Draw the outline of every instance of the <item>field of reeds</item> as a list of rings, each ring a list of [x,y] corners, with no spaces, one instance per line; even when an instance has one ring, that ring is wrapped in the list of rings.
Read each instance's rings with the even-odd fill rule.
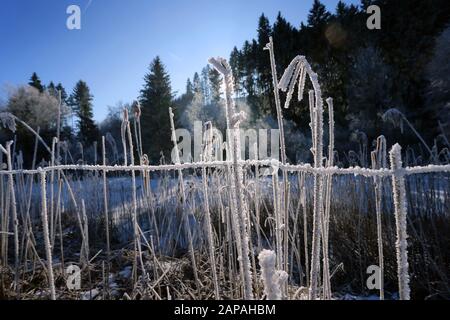
[[[318,79],[305,57],[297,55],[278,80],[272,41],[266,47],[270,54],[280,134],[280,159],[242,160],[238,125],[245,115],[236,108],[233,96],[233,77],[226,59],[212,58],[209,62],[223,75],[226,100],[227,144],[217,146],[212,135],[205,134],[200,162],[180,163],[172,111],[170,109],[174,153],[173,164],[150,165],[142,151],[138,105],[134,108],[133,122],[125,109],[122,127],[122,142],[103,137],[92,162],[74,162],[63,141],[55,137],[50,146],[31,128],[36,140],[35,148],[45,148],[48,152],[48,164],[38,167],[34,158],[32,169],[24,169],[18,153],[11,141],[1,146],[3,168],[0,172],[0,242],[1,246],[0,299],[355,299],[365,297],[385,299],[450,299],[450,165],[432,149],[428,166],[414,166],[414,157],[397,144],[388,148],[383,135],[377,139],[376,148],[369,153],[366,167],[354,166],[343,168],[335,165],[333,101],[330,97],[324,103]],[[287,92],[284,107],[288,108],[297,86],[299,101],[307,94],[310,110],[313,163],[292,165],[286,161],[280,91]],[[12,114],[1,114],[3,125],[11,129],[17,125],[28,126]],[[218,147],[227,154],[225,161],[216,161],[212,155]],[[119,156],[112,148],[120,142],[125,153]],[[367,286],[373,271],[374,269],[376,288]],[[401,118],[397,110],[390,110],[386,117]],[[307,80],[313,89],[304,94]]]

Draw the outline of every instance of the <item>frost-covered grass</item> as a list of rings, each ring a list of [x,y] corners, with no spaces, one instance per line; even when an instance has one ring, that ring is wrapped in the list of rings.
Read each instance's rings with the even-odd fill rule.
[[[372,155],[372,167],[339,167],[335,165],[333,103],[329,97],[324,104],[318,78],[304,56],[296,56],[278,81],[272,40],[268,45],[280,131],[281,160],[241,160],[240,140],[234,130],[229,130],[225,146],[227,161],[211,161],[211,138],[203,141],[201,163],[181,163],[176,150],[174,164],[150,165],[141,145],[139,104],[134,106],[134,131],[125,110],[121,133],[124,154],[119,163],[116,149],[113,159],[106,159],[106,139],[102,138],[102,164],[60,164],[60,145],[55,137],[50,148],[36,131],[12,115],[0,114],[1,121],[12,130],[18,122],[35,135],[37,144],[43,145],[49,153],[49,166],[25,170],[12,161],[11,143],[0,149],[7,160],[7,169],[0,171],[0,230],[1,250],[0,297],[39,298],[210,299],[333,299],[350,292],[368,295],[366,269],[371,265],[382,265],[380,298],[397,296],[401,299],[435,297],[449,298],[450,242],[450,165],[440,163],[438,157],[431,157],[429,166],[404,167],[400,145],[392,147],[388,166],[386,140],[381,136]],[[305,81],[310,81],[313,89],[308,92],[310,110],[313,164],[288,164],[285,153],[280,90],[288,93],[283,107],[288,108],[298,84],[297,100],[303,100]],[[226,60],[215,57],[209,61],[224,77],[226,122],[228,129],[237,129],[246,115],[235,106],[231,69]],[[77,264],[82,269],[82,288],[80,292],[67,290],[65,267]],[[324,144],[324,121],[328,119],[328,149]],[[176,147],[175,125],[170,109],[172,141]]]
[[[330,214],[329,249],[332,289],[338,292],[370,293],[365,286],[367,266],[378,262],[376,207],[374,183],[371,177],[348,175],[335,175],[332,179],[333,191],[330,201]],[[450,230],[448,210],[450,203],[450,176],[445,173],[410,174],[406,179],[408,215],[410,271],[415,275],[411,284],[413,292],[422,298],[426,291],[433,295],[444,290],[448,284],[448,260],[441,258],[440,251],[445,258],[450,251],[448,235]],[[177,173],[172,172],[152,176],[150,198],[145,195],[141,174],[136,176],[137,202],[139,224],[145,238],[152,248],[156,259],[181,259],[188,254],[188,239],[183,229]],[[209,172],[207,181],[212,230],[215,243],[219,290],[222,297],[241,298],[235,291],[240,273],[237,265],[236,244],[232,237],[233,229],[230,219],[230,197],[225,169],[216,169]],[[289,208],[289,225],[290,235],[288,264],[289,286],[297,287],[307,286],[303,212],[300,193],[302,187],[305,191],[305,207],[308,224],[313,221],[313,174],[307,174],[302,186],[297,173],[291,173],[288,180],[290,185]],[[273,180],[270,176],[255,178],[254,167],[246,166],[244,170],[244,190],[251,214],[253,257],[258,264],[258,242],[263,248],[276,250],[276,223],[273,207]],[[79,173],[67,170],[66,174],[70,182],[75,199],[85,199],[90,251],[93,255],[103,250],[93,262],[106,261],[106,238],[103,211],[103,184],[100,176],[95,176],[86,171]],[[107,178],[108,206],[110,215],[111,247],[113,252],[122,248],[130,248],[133,238],[131,177],[128,173],[112,172]],[[190,222],[197,259],[202,260],[201,256],[209,256],[201,170],[184,170],[186,196],[193,214]],[[382,199],[382,221],[386,292],[397,292],[397,281],[395,247],[396,236],[392,187],[389,178],[384,184]],[[76,262],[80,257],[81,236],[76,213],[67,186],[61,188],[64,257],[66,261]],[[28,261],[34,261],[37,253],[45,261],[44,244],[41,240],[42,225],[40,221],[41,208],[39,183],[37,179],[34,184],[30,212],[33,231],[37,238],[35,246],[36,253],[30,247]],[[63,261],[60,247],[58,223],[55,221],[52,252],[55,262]],[[28,194],[18,191],[19,217],[23,214],[21,203],[26,203]],[[307,225],[308,253],[311,249],[311,226]],[[31,276],[33,268],[21,270],[22,274]],[[62,277],[58,263],[54,263],[55,273]],[[263,291],[261,282],[254,290],[261,295]],[[151,263],[154,258],[144,255],[144,260]],[[259,209],[259,218],[255,216],[257,202]],[[8,176],[2,175],[5,187]],[[257,182],[259,191],[257,199],[255,192]],[[47,181],[47,196],[51,186]],[[85,282],[84,290],[91,289]],[[344,270],[337,267],[343,264]],[[65,291],[63,284],[59,289]],[[280,189],[282,182],[278,181]]]

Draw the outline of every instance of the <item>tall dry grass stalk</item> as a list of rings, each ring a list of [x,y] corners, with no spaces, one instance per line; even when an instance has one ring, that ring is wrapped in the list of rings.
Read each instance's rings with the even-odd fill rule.
[[[14,185],[14,177],[12,173],[8,173],[8,186],[10,201],[11,212],[12,212],[14,239],[14,274],[15,272],[14,283],[15,289],[17,296],[20,294],[19,273],[19,223],[17,213],[16,193]],[[6,155],[7,161],[7,167],[10,172],[12,172],[13,168],[11,152],[11,146],[14,141],[8,141],[5,148],[0,144],[0,150]]]
[[[408,264],[407,237],[407,206],[404,173],[402,166],[401,153],[401,148],[399,144],[395,144],[392,148],[390,152],[391,169],[393,170],[392,181],[395,214],[397,238],[396,243],[397,269],[399,285],[399,296],[400,300],[410,300],[410,294]]]
[[[380,284],[380,300],[384,300],[384,265],[383,244],[382,221],[382,208],[383,186],[383,177],[377,176],[374,177],[375,191],[375,204],[376,208],[377,230],[377,237],[378,251],[380,274],[379,282]],[[382,169],[387,167],[387,151],[386,140],[384,136],[378,136],[377,141],[376,148],[371,154],[372,169]]]
[[[210,266],[212,271],[215,297],[218,301],[220,298],[219,287],[216,266],[215,249],[214,240],[214,236],[212,226],[210,208],[209,202],[208,185],[207,171],[205,165],[202,168],[202,181],[204,197],[204,204],[206,224],[207,237],[208,243],[208,247],[210,259]],[[204,150],[202,158],[206,162],[211,160],[212,153],[211,149],[212,139],[212,128],[206,131],[207,138],[205,143]]]
[[[108,202],[108,191],[107,186],[108,188],[107,179],[107,171],[103,169],[103,194],[104,214],[105,224],[106,242],[107,256],[108,268],[108,272],[109,272],[111,256],[110,241],[110,233],[109,229],[110,227],[109,223]],[[102,161],[104,166],[106,166],[106,157],[105,138],[106,137],[102,136]]]
[[[178,175],[180,190],[182,199],[183,208],[182,217],[184,224],[185,229],[188,237],[188,243],[191,261],[195,280],[199,289],[202,285],[198,276],[198,272],[193,243],[193,238],[189,219],[188,212],[188,206],[187,202],[185,189],[182,169],[178,169]],[[175,165],[180,165],[181,163],[179,155],[180,155],[178,147],[175,129],[174,119],[174,115],[172,110],[169,106],[169,114],[171,130],[171,138],[174,145],[174,159]]]
[[[280,86],[278,80],[274,51],[273,37],[269,37],[269,41],[264,48],[264,50],[268,50],[270,58],[272,78],[277,117],[278,127],[280,131],[279,139],[280,145],[281,159],[282,165],[287,163],[284,131],[283,118],[279,93]],[[289,189],[288,186],[288,179],[286,170],[282,170],[283,180],[283,193],[280,197],[281,201],[279,208],[279,214],[281,217],[281,224],[285,226],[285,229],[276,231],[283,234],[277,235],[283,243],[282,251],[278,252],[278,260],[281,260],[284,270],[288,270],[288,261],[289,225],[289,211],[287,198]],[[285,108],[288,108],[292,93],[290,89],[285,102]],[[293,82],[292,88],[295,84],[294,80]],[[284,291],[286,294],[286,287]],[[284,88],[281,89],[285,91]]]
[[[38,170],[40,174],[41,192],[41,211],[43,230],[45,249],[46,254],[47,266],[48,279],[51,297],[52,300],[56,300],[56,295],[53,270],[52,253],[50,241],[49,228],[47,206],[47,201],[46,176],[46,172],[39,168]]]
[[[137,202],[136,177],[135,169],[131,170],[132,190],[132,215],[134,235],[135,247],[135,257],[134,262],[139,261],[142,270],[143,280],[147,282],[147,274],[143,260],[142,254],[141,237],[139,231],[139,224],[137,211],[138,207]],[[128,110],[124,108],[124,117],[123,122],[127,133],[128,141],[130,156],[130,164],[135,166],[134,159],[134,150],[132,136],[129,119],[128,118]],[[126,159],[127,157],[126,153],[125,155]]]
[[[228,138],[228,149],[232,152],[231,157],[233,164],[231,170],[233,175],[232,192],[232,199],[235,204],[235,208],[237,212],[239,230],[242,248],[242,256],[238,257],[243,268],[244,298],[248,300],[253,299],[253,293],[252,278],[249,245],[250,240],[249,237],[250,222],[248,220],[248,208],[244,198],[244,189],[242,185],[243,177],[242,167],[239,163],[241,153],[240,144],[239,126],[240,122],[246,115],[242,112],[237,112],[233,98],[234,90],[233,86],[234,82],[231,67],[225,59],[221,58],[210,58],[209,61],[218,72],[222,74],[225,87],[227,128]],[[227,159],[230,155],[227,152]]]
[[[323,238],[323,295],[325,300],[330,300],[332,294],[330,277],[329,258],[329,226],[331,206],[332,183],[333,179],[332,173],[325,176],[325,208],[323,214],[322,236]],[[334,116],[333,101],[331,97],[326,100],[328,106],[329,126],[329,139],[328,156],[327,167],[332,168],[334,165]]]

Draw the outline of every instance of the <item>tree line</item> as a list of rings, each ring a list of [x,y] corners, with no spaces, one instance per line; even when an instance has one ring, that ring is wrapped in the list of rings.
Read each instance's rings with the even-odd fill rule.
[[[450,96],[444,84],[449,84],[448,68],[450,55],[448,37],[450,14],[450,3],[445,0],[362,0],[358,6],[340,1],[332,13],[319,0],[315,0],[307,16],[307,22],[294,26],[279,13],[272,24],[264,13],[259,17],[256,38],[246,41],[240,46],[234,47],[229,58],[233,71],[237,99],[244,99],[251,111],[254,124],[262,118],[276,117],[271,70],[268,51],[262,50],[273,36],[278,78],[296,55],[304,55],[318,74],[324,97],[334,98],[336,137],[336,149],[345,152],[357,148],[362,144],[369,148],[379,135],[384,134],[390,144],[398,142],[416,149],[420,153],[420,143],[412,132],[402,129],[402,125],[394,126],[384,121],[382,116],[389,108],[396,108],[404,114],[430,145],[437,143],[438,147],[448,147]],[[292,102],[290,108],[282,111],[285,121],[291,121],[308,140],[309,128],[309,106],[305,98],[302,102]],[[381,10],[381,30],[370,30],[365,23],[370,15],[366,12],[369,5],[378,5]],[[192,96],[188,88],[180,104],[182,108],[188,106],[184,100]]]

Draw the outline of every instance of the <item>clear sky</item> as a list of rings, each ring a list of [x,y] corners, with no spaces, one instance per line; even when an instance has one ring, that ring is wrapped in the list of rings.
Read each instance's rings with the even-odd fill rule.
[[[114,106],[118,101],[129,102],[137,98],[150,62],[156,55],[160,55],[170,75],[173,90],[182,93],[185,87],[186,79],[205,66],[210,56],[223,56],[227,58],[235,45],[241,47],[244,41],[256,37],[258,17],[264,12],[272,24],[279,10],[290,23],[297,27],[305,20],[314,0],[230,0],[226,1],[208,0],[10,0],[1,0],[0,6],[0,96],[4,97],[6,85],[15,85],[27,83],[32,73],[36,71],[44,84],[61,82],[69,94],[79,78],[87,82],[94,97],[94,118],[99,121],[105,117],[108,106]],[[66,9],[71,3],[81,7],[81,30],[68,30],[66,26],[67,14]],[[322,0],[329,10],[334,11],[338,0]],[[358,0],[344,1],[357,4]]]

